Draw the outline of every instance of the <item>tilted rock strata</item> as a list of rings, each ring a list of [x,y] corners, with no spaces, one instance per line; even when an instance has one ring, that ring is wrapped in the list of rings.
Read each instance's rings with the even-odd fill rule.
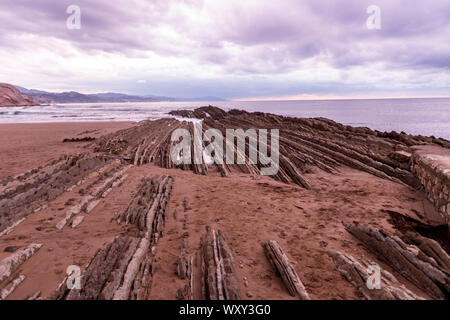
[[[373,229],[369,227],[356,225],[344,224],[345,228],[349,232],[363,243],[367,247],[381,258],[391,265],[394,269],[407,279],[433,297],[439,299],[444,299],[450,294],[450,275],[447,269],[436,262],[436,259],[428,255],[418,247],[414,245],[406,243],[397,236],[391,236],[380,230]],[[448,255],[444,255],[439,258],[444,260],[448,265]],[[435,254],[438,254],[443,251],[436,251]],[[435,242],[434,245],[439,245]]]
[[[329,255],[333,260],[337,268],[342,275],[360,291],[366,299],[371,300],[424,300],[425,298],[415,294],[408,289],[395,278],[392,274],[385,270],[380,268],[380,288],[369,288],[367,282],[370,276],[368,272],[368,267],[374,263],[360,262],[350,255],[339,252],[329,252]]]
[[[166,219],[165,214],[166,207],[170,198],[170,194],[172,190],[173,178],[169,176],[163,176],[161,177],[155,177],[151,179],[143,179],[138,189],[137,193],[128,206],[128,207],[118,218],[119,223],[123,222],[136,225],[140,232],[140,236],[144,237],[151,241],[151,243],[157,243],[159,238],[163,235],[163,227]]]
[[[67,288],[67,276],[63,281],[59,287],[49,298],[51,299],[82,300],[94,300],[98,299],[105,300],[112,300],[120,289],[121,297],[125,299],[133,297],[137,298],[134,291],[131,293],[130,280],[130,272],[127,273],[128,269],[132,269],[136,261],[136,257],[141,263],[142,257],[138,249],[141,239],[125,236],[117,236],[102,249],[98,251],[85,269],[81,275],[81,284],[80,288]],[[136,276],[137,272],[133,270],[133,275]],[[129,276],[125,279],[125,275]],[[138,288],[132,288],[138,290]]]
[[[233,254],[226,240],[225,236],[221,230],[215,230],[207,226],[206,234],[202,237],[201,242],[202,264],[204,265],[203,274],[205,298],[208,300],[239,300],[241,296],[237,279],[235,272]]]
[[[0,282],[1,282],[8,278],[27,260],[37,251],[43,246],[43,245],[34,243],[21,250],[16,252],[4,259],[0,261]]]
[[[127,235],[121,235],[116,237],[102,249],[97,252],[86,268],[82,272],[81,289],[67,287],[66,278],[50,297],[51,299],[84,300],[100,299],[105,300],[145,300],[149,297],[152,279],[152,266],[158,240],[163,234],[166,206],[170,196],[173,179],[167,176],[161,176],[142,180],[137,192],[126,210],[121,214],[118,222],[124,222],[135,225],[140,231],[138,237]]]
[[[17,287],[24,281],[26,277],[24,275],[20,275],[10,283],[9,287],[5,288],[3,288],[0,292],[0,300],[3,300],[7,298],[10,294],[14,292]]]
[[[267,257],[274,268],[280,276],[289,292],[293,296],[297,295],[303,300],[310,300],[309,294],[307,292],[304,286],[297,273],[293,267],[287,256],[277,242],[273,240],[269,240],[263,244],[264,251]]]
[[[67,156],[53,162],[46,166],[35,169],[27,173],[17,177],[4,180],[2,186],[0,186],[0,231],[5,229],[15,222],[40,209],[63,193],[72,189],[76,186],[82,183],[84,179],[109,163],[113,160],[110,156],[98,155],[78,154],[80,155]]]
[[[186,279],[186,284],[177,291],[177,299],[184,300],[240,300],[241,296],[232,250],[226,239],[225,234],[220,230],[216,230],[207,225],[206,230],[200,240],[200,248],[194,254],[189,257],[186,253],[186,246],[185,242],[181,248],[180,257],[177,262],[177,274],[180,279]]]
[[[409,169],[407,153],[411,151],[411,146],[419,144],[438,144],[450,148],[450,142],[442,139],[429,138],[395,133],[383,133],[366,128],[356,128],[339,124],[331,120],[320,118],[307,119],[286,117],[256,112],[252,113],[235,110],[227,112],[215,107],[204,107],[192,111],[180,110],[171,112],[172,115],[201,119],[203,132],[210,128],[219,129],[226,140],[226,129],[238,129],[263,128],[280,130],[280,168],[274,179],[287,183],[294,183],[309,189],[309,183],[302,174],[309,172],[311,167],[316,167],[331,173],[337,172],[342,164],[374,175],[386,179],[407,184],[415,188],[420,188],[420,182]],[[181,128],[189,130],[193,138],[193,122],[182,122],[172,119],[163,119],[155,121],[144,121],[133,127],[99,138],[96,150],[118,155],[136,165],[152,162],[166,168],[178,167],[201,174],[207,174],[209,165],[201,164],[187,164],[175,165],[170,157],[174,142],[170,141],[172,131]],[[261,164],[249,164],[248,153],[250,146],[246,143],[247,160],[245,164],[214,164],[223,176],[227,176],[233,167],[244,173],[256,174],[261,170]],[[233,140],[224,142],[228,144],[234,144]],[[203,143],[202,148],[206,147]]]

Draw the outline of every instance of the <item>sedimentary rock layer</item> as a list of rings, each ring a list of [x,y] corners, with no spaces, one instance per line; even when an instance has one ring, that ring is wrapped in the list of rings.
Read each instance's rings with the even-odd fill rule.
[[[51,296],[52,299],[65,299],[70,300],[87,299],[126,300],[130,299],[135,300],[147,299],[150,293],[152,278],[152,266],[158,240],[163,234],[166,206],[170,196],[173,179],[167,176],[161,176],[148,179],[143,179],[133,199],[126,210],[121,214],[118,222],[124,222],[128,224],[133,224],[139,229],[138,236],[122,235],[116,237],[102,249],[100,249],[82,272],[80,288],[71,288],[67,286],[67,277]]]
[[[6,299],[10,294],[14,292],[17,287],[24,281],[26,277],[24,275],[20,275],[10,283],[8,287],[3,288],[0,292],[0,300]]]
[[[357,128],[346,126],[324,118],[293,118],[257,112],[253,113],[235,110],[227,112],[215,107],[203,107],[193,111],[181,110],[171,112],[172,115],[200,119],[202,123],[201,135],[209,129],[218,129],[225,139],[224,146],[230,145],[234,146],[234,141],[227,140],[226,129],[255,129],[258,138],[260,129],[274,129],[278,129],[280,133],[280,147],[279,170],[273,178],[286,183],[294,183],[309,189],[310,185],[303,175],[316,167],[331,173],[336,173],[341,165],[346,165],[382,178],[407,184],[418,189],[421,184],[409,169],[409,154],[413,145],[422,144],[432,144],[450,147],[450,142],[445,140],[404,134],[394,132],[388,133],[376,131],[366,128]],[[187,170],[192,170],[199,174],[207,174],[212,168],[223,176],[229,175],[232,170],[252,174],[259,173],[264,166],[260,161],[255,164],[249,161],[249,155],[252,151],[261,156],[260,150],[254,150],[247,139],[245,143],[245,164],[226,164],[225,153],[214,157],[223,157],[223,163],[209,164],[205,162],[174,165],[170,155],[175,143],[171,141],[171,132],[175,129],[186,129],[191,133],[192,159],[194,158],[194,122],[182,122],[172,119],[163,119],[155,121],[143,121],[134,127],[105,136],[98,140],[96,150],[119,155],[136,165],[152,162],[166,168],[178,167]],[[207,148],[209,143],[199,142],[203,151]],[[240,150],[233,148],[235,160]],[[267,142],[270,147],[270,138]]]
[[[9,277],[27,260],[38,250],[42,247],[42,244],[36,244],[34,243],[21,250],[14,253],[8,257],[0,261],[0,283]]]
[[[187,280],[187,284],[178,290],[177,295],[177,299],[192,300],[237,300],[241,299],[241,295],[234,265],[234,260],[231,248],[227,242],[224,233],[220,230],[215,230],[208,226],[205,234],[201,237],[199,250],[189,258],[186,254],[186,243],[181,248],[181,253],[178,261],[176,270],[179,278]]]
[[[372,251],[392,266],[398,272],[407,279],[433,297],[439,299],[444,299],[450,294],[450,275],[446,266],[449,264],[448,255],[441,249],[434,250],[431,256],[426,253],[427,249],[423,250],[412,244],[408,244],[398,237],[389,235],[382,230],[378,230],[365,226],[344,224],[346,229]],[[427,247],[431,249],[429,242],[422,239],[423,247],[428,243]],[[431,242],[434,248],[440,247],[436,242]],[[440,257],[436,260],[433,256]],[[445,262],[438,263],[441,259]]]
[[[446,140],[416,136],[393,132],[389,133],[381,132],[367,128],[346,126],[324,118],[293,118],[257,112],[251,113],[238,110],[224,111],[214,107],[205,107],[190,111],[174,111],[170,114],[188,117],[202,119],[204,128],[218,128],[226,137],[226,129],[241,129],[246,130],[250,128],[280,129],[280,154],[282,159],[288,159],[289,163],[280,163],[280,172],[276,179],[286,182],[292,182],[302,185],[297,178],[297,173],[307,172],[309,167],[316,167],[332,173],[341,165],[346,165],[370,173],[379,177],[405,183],[414,187],[419,187],[420,183],[409,170],[408,157],[398,157],[399,152],[411,152],[411,146],[421,144],[436,144],[450,147],[450,143]],[[291,171],[289,167],[294,167],[296,172]]]
[[[276,241],[272,240],[264,243],[263,246],[266,255],[272,265],[276,271],[280,276],[289,292],[293,296],[297,295],[303,300],[311,300],[304,286],[297,273],[290,262],[289,259]]]
[[[0,186],[0,231],[5,229],[15,222],[40,209],[56,198],[64,192],[72,189],[83,182],[83,179],[93,172],[95,172],[112,161],[111,156],[99,155],[80,154],[72,156],[66,156],[47,165],[33,170],[17,177],[7,179],[2,181],[2,186]]]
[[[206,228],[206,233],[202,238],[201,243],[202,265],[205,298],[208,300],[236,300],[240,299],[240,293],[234,266],[234,261],[232,252],[226,240],[224,233],[220,230],[215,230],[209,227]]]
[[[77,215],[83,211],[89,214],[112,189],[123,181],[126,176],[125,173],[129,168],[131,166],[121,166],[120,161],[116,161],[113,163],[109,164],[98,171],[91,173],[91,176],[96,176],[97,178],[94,182],[86,187],[83,191],[84,193],[89,192],[89,194],[85,195],[78,203],[67,210],[64,218],[56,224],[56,228],[60,230],[71,220],[73,216]],[[77,220],[72,222],[72,227],[75,227],[81,223],[83,219],[77,216]]]
[[[365,261],[359,261],[350,255],[339,252],[329,252],[329,255],[333,260],[340,273],[352,284],[357,288],[366,299],[371,300],[423,300],[424,298],[413,293],[402,284],[389,272],[380,268],[380,275],[379,284],[372,284],[373,286],[369,287],[368,284],[371,274],[367,271],[376,264]],[[370,270],[372,273],[376,272],[375,268]],[[373,276],[378,276],[377,274],[373,274]]]
[[[136,225],[140,232],[140,236],[144,237],[152,241],[152,243],[157,243],[158,240],[162,235],[165,218],[165,212],[172,188],[173,178],[168,176],[163,176],[150,179],[143,179],[141,182],[136,196],[130,203],[127,209],[119,216],[118,221]]]

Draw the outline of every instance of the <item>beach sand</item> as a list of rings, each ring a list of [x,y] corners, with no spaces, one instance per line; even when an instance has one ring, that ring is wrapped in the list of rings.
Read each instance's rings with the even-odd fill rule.
[[[174,177],[173,191],[167,208],[164,235],[158,243],[153,266],[153,279],[149,299],[176,299],[178,289],[187,282],[178,278],[175,270],[182,243],[186,239],[188,244],[187,253],[192,254],[200,247],[200,239],[207,225],[223,230],[233,251],[237,276],[243,299],[297,299],[290,295],[266,258],[261,243],[267,240],[276,240],[287,253],[312,299],[363,299],[361,293],[340,275],[327,252],[335,250],[376,260],[375,256],[345,230],[341,222],[354,222],[394,232],[389,210],[416,217],[415,213],[423,210],[424,194],[405,185],[385,180],[355,169],[341,166],[339,174],[330,174],[320,170],[313,170],[304,176],[311,182],[311,190],[279,182],[267,177],[236,173],[223,179],[217,172],[204,176],[177,169],[163,169],[151,163],[130,168],[127,172],[128,177],[120,188],[113,189],[85,219],[77,228],[66,227],[59,231],[54,225],[63,218],[69,206],[69,199],[81,199],[80,191],[89,181],[49,202],[47,208],[32,214],[8,235],[0,237],[0,260],[11,255],[3,250],[12,245],[22,248],[33,242],[43,244],[42,248],[21,266],[19,272],[27,278],[7,299],[25,299],[40,290],[43,298],[48,297],[64,278],[68,265],[86,266],[97,251],[116,236],[130,231],[131,226],[116,223],[114,217],[126,209],[142,177],[165,174]],[[19,174],[67,154],[83,153],[90,142],[62,143],[62,139],[87,136],[96,137],[117,130],[130,127],[132,123],[105,123],[0,124],[0,179]],[[427,296],[404,279],[397,275],[412,291]],[[381,267],[393,272],[391,267],[380,261]],[[244,286],[244,276],[249,286]]]

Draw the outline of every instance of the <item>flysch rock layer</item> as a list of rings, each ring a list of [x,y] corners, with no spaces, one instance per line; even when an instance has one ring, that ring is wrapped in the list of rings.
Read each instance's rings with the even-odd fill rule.
[[[411,170],[420,180],[425,190],[427,197],[434,206],[440,215],[441,219],[445,221],[450,226],[450,149],[444,148],[437,146],[417,146],[413,148],[414,150],[411,159]]]
[[[26,106],[39,105],[27,96],[20,93],[20,92],[15,86],[8,84],[0,83],[0,107],[5,106]]]
[[[443,155],[450,146],[447,140],[345,126],[323,118],[303,119],[234,110],[227,112],[211,106],[190,111],[176,111],[173,115],[192,119],[164,119],[140,122],[128,128],[98,138],[81,153],[63,157],[18,176],[0,181],[0,228],[3,259],[9,251],[23,258],[18,249],[30,244],[29,237],[49,248],[32,257],[31,263],[41,265],[50,258],[72,253],[82,269],[82,289],[68,289],[65,279],[51,297],[55,299],[149,299],[153,297],[189,299],[242,299],[254,297],[283,298],[321,298],[448,299],[449,260],[445,240],[440,236],[430,239],[416,233],[398,229],[398,234],[381,230],[395,227],[385,212],[401,211],[405,216],[432,191],[440,199],[449,194],[445,182],[430,191],[419,169],[428,166],[429,154],[440,169],[432,171],[431,176],[446,174]],[[276,176],[258,177],[264,166],[247,162],[236,164],[174,164],[171,155],[176,143],[170,140],[173,130],[181,128],[193,133],[196,120],[201,119],[203,134],[207,129],[216,128],[226,137],[226,129],[280,129],[280,170]],[[47,297],[61,280],[70,257],[64,256],[64,266],[55,266],[49,274],[51,286],[42,287],[28,263],[10,272],[0,286],[7,299]],[[363,252],[381,260],[391,267],[392,276],[382,271],[382,281],[388,290],[379,296],[363,287],[368,275],[364,268],[369,263]],[[352,238],[338,222],[346,217],[363,225],[376,225],[378,229],[346,225],[347,230],[356,237]],[[268,261],[261,246],[267,238],[276,240],[270,248]],[[357,211],[373,197],[380,201],[365,212]],[[416,146],[432,149],[421,155]],[[165,284],[176,280],[168,294]],[[441,206],[436,206],[435,216],[442,216]],[[234,267],[234,256],[239,256],[239,268]],[[184,245],[178,258],[179,240]],[[259,152],[246,145],[246,151]],[[201,235],[204,225],[211,226]],[[288,295],[295,288],[296,297]],[[274,270],[269,261],[277,262]],[[332,249],[332,260],[326,253]],[[210,146],[203,143],[203,152]],[[280,280],[276,273],[284,272]],[[223,190],[222,184],[231,190]]]
[[[37,251],[42,247],[42,244],[33,243],[27,247],[21,250],[14,253],[8,257],[0,261],[0,283],[6,279],[12,275],[17,269]]]
[[[235,160],[240,150],[234,147],[235,141],[227,139],[227,130],[232,129],[236,130],[241,129],[245,132],[249,129],[254,129],[259,140],[259,128],[272,129],[279,129],[279,170],[271,177],[284,183],[295,184],[307,189],[312,188],[304,175],[317,168],[333,174],[337,174],[342,166],[346,166],[369,173],[377,177],[404,184],[416,189],[422,188],[422,184],[416,172],[411,170],[411,155],[416,145],[427,145],[450,150],[450,141],[438,138],[417,136],[394,132],[382,132],[363,127],[346,126],[324,118],[293,118],[258,112],[251,113],[238,110],[225,111],[218,108],[209,106],[192,110],[180,110],[169,112],[174,116],[201,120],[201,136],[209,129],[218,129],[224,138],[224,152],[214,156],[224,158],[218,163],[209,163],[204,151],[210,146],[204,142],[199,142],[203,152],[203,159],[201,163],[175,164],[171,156],[176,143],[171,140],[171,133],[176,129],[186,129],[190,132],[192,160],[195,155],[194,141],[202,138],[195,135],[196,130],[192,121],[178,121],[174,119],[162,119],[155,121],[143,121],[134,127],[116,132],[98,139],[95,150],[121,156],[125,160],[135,165],[142,165],[146,163],[154,163],[164,168],[180,168],[184,170],[191,170],[198,174],[206,175],[213,172],[217,172],[225,177],[234,172],[250,174],[259,174],[267,167],[259,161],[255,164],[250,161],[248,155],[253,152],[261,157],[261,151],[251,147],[247,138],[245,163],[228,164],[226,160],[226,146],[233,146]],[[442,218],[437,224],[446,224]],[[272,143],[268,142],[269,150]]]
[[[152,266],[158,240],[163,234],[166,206],[170,198],[173,179],[168,176],[157,176],[147,179],[143,179],[128,207],[120,216],[119,223],[124,222],[136,226],[139,230],[137,238],[133,232],[129,235],[121,235],[116,237],[109,243],[98,251],[83,271],[81,279],[81,289],[68,287],[65,279],[51,295],[49,299],[82,300],[100,299],[105,300],[144,300],[148,298],[152,280]]]

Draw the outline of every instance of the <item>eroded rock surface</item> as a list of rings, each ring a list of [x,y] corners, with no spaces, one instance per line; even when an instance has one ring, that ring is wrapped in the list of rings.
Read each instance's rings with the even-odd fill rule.
[[[12,85],[4,83],[0,83],[0,106],[26,106],[39,105],[27,96],[20,93],[18,89]]]

